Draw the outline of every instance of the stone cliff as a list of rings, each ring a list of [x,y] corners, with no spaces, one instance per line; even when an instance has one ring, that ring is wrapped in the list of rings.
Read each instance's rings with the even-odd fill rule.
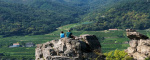
[[[35,54],[36,58],[35,60],[87,60],[92,59],[103,60],[103,58],[101,54],[101,47],[100,43],[95,35],[91,35],[85,34],[87,35],[82,35],[79,37],[74,38],[76,39],[66,38],[62,38],[58,40],[54,40],[47,42],[43,44],[37,44],[37,46],[35,50]]]
[[[146,60],[144,59],[150,57],[150,39],[148,37],[137,32],[135,31],[137,30],[128,29],[126,30],[127,36],[130,40],[129,43],[130,47],[128,47],[126,51],[128,54],[130,56],[137,60]]]

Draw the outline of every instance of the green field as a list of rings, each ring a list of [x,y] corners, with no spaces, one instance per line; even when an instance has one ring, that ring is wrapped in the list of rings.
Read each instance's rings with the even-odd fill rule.
[[[48,41],[50,41],[55,39],[59,39],[60,30],[61,31],[67,32],[68,29],[72,27],[77,26],[77,24],[69,24],[71,25],[66,25],[58,28],[58,30],[48,34],[40,35],[34,35],[18,36],[4,37],[0,36],[0,53],[2,53],[6,56],[2,56],[3,59],[8,58],[12,59],[21,60],[21,58],[28,59],[26,60],[31,60],[35,58],[35,47],[28,47],[30,48],[25,47],[11,48],[7,47],[13,44],[11,43],[17,43],[17,42],[21,44],[28,42],[33,42],[35,44],[39,44],[44,43]],[[73,35],[78,36],[85,34],[92,34],[97,36],[102,46],[102,51],[103,53],[118,49],[118,50],[122,50],[127,49],[127,47],[130,45],[128,44],[123,43],[130,40],[126,37],[126,35],[125,30],[110,31],[106,30],[104,31],[72,31]],[[149,34],[150,34],[149,30],[140,30],[138,31],[146,35],[150,36]]]

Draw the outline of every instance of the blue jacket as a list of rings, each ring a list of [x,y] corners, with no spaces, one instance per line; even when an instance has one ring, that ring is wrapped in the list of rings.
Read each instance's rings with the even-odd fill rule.
[[[64,38],[65,36],[65,34],[64,33],[60,33],[60,38]]]

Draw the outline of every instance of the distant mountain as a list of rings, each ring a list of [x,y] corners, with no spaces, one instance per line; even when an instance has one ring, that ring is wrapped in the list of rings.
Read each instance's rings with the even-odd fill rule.
[[[117,3],[121,1],[124,1],[122,0],[2,0],[2,1],[14,3],[19,3],[28,5],[32,6],[41,7],[49,8],[53,9],[54,7],[58,7],[54,9],[56,9],[61,10],[58,8],[62,7],[60,8],[65,8],[66,10],[66,7],[72,7],[70,8],[75,7],[73,9],[77,10],[75,8],[87,10],[94,10],[96,8],[102,8],[108,5],[111,5]]]
[[[107,6],[113,5],[121,1],[124,1],[122,0],[108,0],[110,1],[106,0],[0,0],[3,1],[11,3],[16,3],[23,4],[27,5],[31,7],[35,7],[41,9],[47,10],[51,10],[56,12],[62,14],[72,15],[73,18],[80,18],[81,16],[86,14],[90,12],[95,10],[96,9],[102,9],[103,11],[103,8],[107,8]]]
[[[79,26],[75,28],[72,29],[79,30],[104,30],[114,28],[124,29],[128,28],[139,29],[146,29],[150,28],[150,2],[148,2],[145,0],[133,0],[131,1],[126,1],[119,3],[118,3],[114,5],[109,8],[105,9],[105,11],[101,11],[101,9],[99,9],[95,11],[88,14],[87,15],[87,16],[82,19],[85,21],[90,21],[94,23],[89,24],[85,24],[81,26]]]
[[[11,3],[16,3],[23,4],[27,5],[31,7],[34,7],[46,10],[51,10],[62,14],[75,15],[81,14],[81,15],[85,12],[83,12],[81,7],[80,9],[74,6],[73,7],[71,2],[70,5],[68,1],[68,5],[66,1],[60,0],[1,0],[3,1]],[[78,16],[73,17],[75,18]]]
[[[41,9],[31,7],[26,5],[20,4],[4,3],[6,2],[0,1],[0,22],[1,20],[0,25],[0,34],[5,35],[17,35],[34,34],[42,34],[54,31],[58,27],[62,25],[68,24],[71,23],[77,22],[71,15],[61,14],[54,11],[48,10],[39,10]]]
[[[147,1],[135,0],[108,0],[110,1],[106,0],[0,0],[0,9],[1,7],[0,14],[1,14],[0,17],[1,22],[0,29],[0,34],[6,35],[5,34],[9,35],[14,34],[42,34],[54,31],[58,27],[67,24],[76,23],[81,21],[82,22],[87,21],[92,22],[94,23],[89,24],[85,24],[81,26],[79,26],[72,29],[81,30],[102,30],[112,28],[130,28],[141,29],[145,29],[149,28],[149,11],[150,11],[148,7],[149,7],[149,3],[145,2]]]

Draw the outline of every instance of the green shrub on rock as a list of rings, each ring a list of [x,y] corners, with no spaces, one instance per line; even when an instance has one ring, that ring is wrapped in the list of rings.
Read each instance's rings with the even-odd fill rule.
[[[148,58],[145,58],[145,60],[150,60],[149,56]]]

